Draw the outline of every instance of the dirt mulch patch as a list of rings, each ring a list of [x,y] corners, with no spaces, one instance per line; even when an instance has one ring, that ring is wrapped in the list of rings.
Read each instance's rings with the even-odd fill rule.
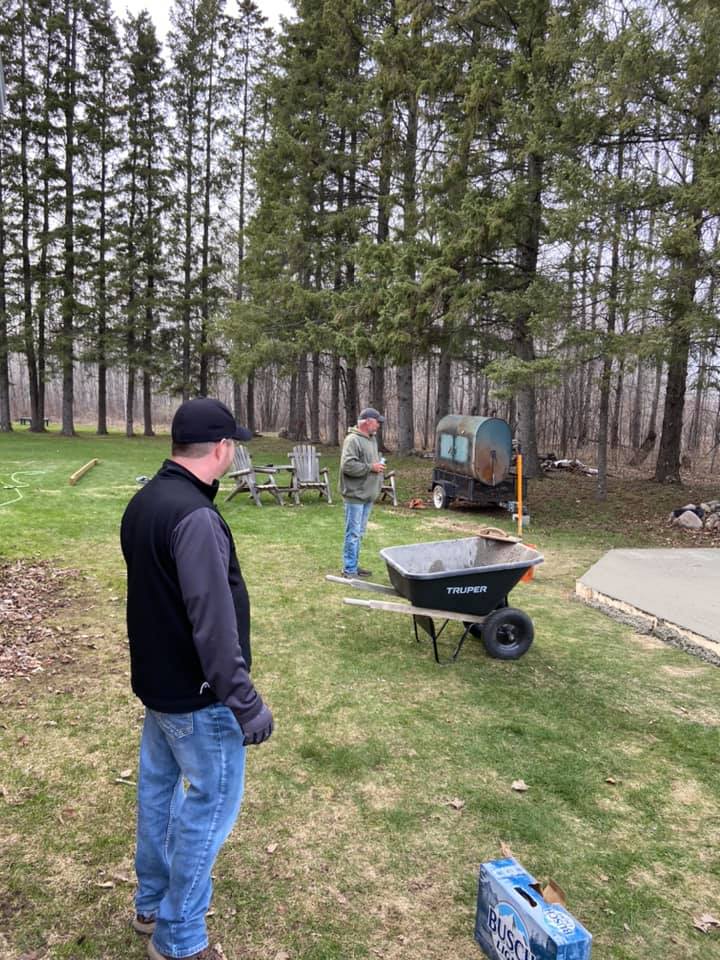
[[[36,561],[15,561],[10,563],[0,562],[0,684],[12,678],[24,678],[42,671],[51,662],[69,662],[73,659],[66,651],[70,637],[59,627],[49,622],[60,610],[72,603],[66,592],[70,582],[80,577],[77,570],[59,569],[46,562]]]

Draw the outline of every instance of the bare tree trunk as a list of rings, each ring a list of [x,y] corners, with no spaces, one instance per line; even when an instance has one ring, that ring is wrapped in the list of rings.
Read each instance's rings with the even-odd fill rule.
[[[242,392],[242,384],[235,378],[233,378],[232,386],[233,390],[233,410],[236,421],[241,424],[245,423],[244,410],[244,402]]]
[[[257,429],[255,410],[255,374],[253,370],[248,376],[247,381],[247,428],[254,433]]]
[[[414,434],[413,378],[412,364],[407,364],[396,367],[396,387],[398,399],[398,423],[397,427],[398,447],[398,455],[405,455],[411,452],[414,448],[415,441]]]
[[[568,455],[569,440],[572,422],[570,409],[571,405],[570,386],[570,378],[566,371],[563,376],[562,399],[562,406],[560,428],[560,456],[565,459]]]
[[[717,453],[718,449],[720,446],[720,396],[718,402],[718,406],[716,412],[713,436],[713,441],[712,456],[710,468],[710,473],[714,472]]]
[[[312,355],[312,381],[310,415],[310,428],[311,440],[316,443],[320,443],[320,390],[321,358],[319,352],[315,351]]]
[[[426,378],[425,403],[424,418],[423,445],[424,450],[428,449],[430,433],[430,404],[431,390],[432,368],[432,355],[430,352],[427,357]]]
[[[705,390],[706,372],[706,351],[704,345],[701,350],[698,366],[693,408],[688,432],[687,443],[688,449],[696,453],[700,446],[700,440],[702,420],[702,409]]]
[[[125,416],[126,424],[125,432],[127,437],[130,438],[134,436],[134,414],[135,384],[136,376],[134,364],[130,363],[128,365],[127,383],[126,404],[126,412]]]
[[[637,365],[634,389],[632,412],[630,422],[630,444],[634,452],[638,450],[641,442],[642,396],[644,384],[644,365],[641,359]]]
[[[295,440],[303,440],[307,438],[307,428],[306,403],[308,382],[307,371],[307,358],[304,353],[298,358],[296,370],[293,375],[293,382],[291,382],[291,398],[290,415],[288,431],[289,438]]]
[[[295,435],[296,431],[297,401],[297,379],[298,381],[297,369],[294,369],[291,374],[290,383],[289,401],[288,422],[287,434],[289,438],[296,439]]]
[[[143,369],[142,381],[143,399],[143,435],[150,437],[155,435],[152,423],[152,380],[150,372],[146,369]]]
[[[595,499],[599,501],[607,500],[607,460],[608,438],[608,426],[610,386],[612,371],[612,357],[607,353],[603,360],[603,366],[600,385],[600,396],[598,430],[597,458],[598,470]]]
[[[664,364],[662,359],[658,358],[656,366],[656,370],[655,385],[653,395],[653,399],[650,412],[648,430],[648,434],[652,433],[656,433],[657,416],[659,407],[659,400],[662,383]]]
[[[356,367],[348,361],[345,370],[345,399],[346,421],[348,427],[355,425],[357,422],[359,413],[358,406],[357,373]]]
[[[673,327],[668,367],[663,423],[655,475],[655,481],[662,483],[681,483],[680,462],[682,439],[682,425],[690,344],[689,334],[678,324]]]
[[[647,435],[645,439],[629,462],[629,465],[635,467],[640,466],[647,458],[654,447],[657,437],[655,431],[651,430]]]
[[[615,388],[615,400],[613,408],[611,431],[610,432],[610,441],[611,449],[617,450],[620,443],[620,428],[622,404],[624,387],[624,358],[620,358],[618,364],[618,370]]]
[[[435,410],[435,419],[436,423],[450,412],[451,406],[450,393],[451,395],[451,384],[452,362],[449,353],[443,349],[440,355],[438,363],[437,376],[437,390]]]
[[[341,367],[338,358],[334,353],[331,358],[331,368],[332,366],[331,378],[330,407],[328,417],[328,430],[327,443],[331,446],[339,446],[339,424],[340,394]]]
[[[382,362],[375,359],[371,362],[370,369],[371,373],[370,404],[382,414],[386,414],[385,407],[385,369]],[[378,448],[381,452],[388,452],[384,441],[382,424],[380,424],[376,437],[377,438]]]

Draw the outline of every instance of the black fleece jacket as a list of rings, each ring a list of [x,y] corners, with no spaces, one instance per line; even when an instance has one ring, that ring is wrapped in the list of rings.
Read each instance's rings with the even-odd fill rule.
[[[128,571],[127,624],[130,647],[132,689],[147,707],[167,713],[193,712],[219,700],[232,709],[241,725],[259,713],[263,704],[250,679],[250,602],[236,556],[232,534],[213,503],[219,484],[207,485],[177,463],[167,459],[158,473],[131,499],[121,522],[121,544]]]

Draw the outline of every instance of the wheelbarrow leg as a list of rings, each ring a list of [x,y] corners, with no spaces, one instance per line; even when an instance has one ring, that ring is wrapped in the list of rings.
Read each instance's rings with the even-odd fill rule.
[[[437,635],[433,619],[429,616],[413,615],[413,622],[416,642],[420,643],[420,638],[418,634],[418,626],[430,637],[433,646],[434,656],[437,663],[440,663],[437,644]]]
[[[461,651],[466,638],[467,638],[470,633],[470,625],[466,625],[463,633],[451,657],[450,661],[447,661],[448,663],[456,661]]]
[[[439,631],[435,629],[434,621],[430,616],[413,615],[413,622],[416,642],[419,642],[418,626],[430,637],[433,647],[434,658],[437,664],[442,665],[448,665],[455,662],[460,653],[465,640],[469,632],[468,626],[466,627],[450,659],[444,661],[440,659],[437,641],[440,636],[450,621],[446,619]]]

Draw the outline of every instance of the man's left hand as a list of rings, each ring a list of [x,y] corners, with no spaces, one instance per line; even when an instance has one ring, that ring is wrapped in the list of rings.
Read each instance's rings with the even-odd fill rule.
[[[243,746],[258,745],[268,739],[272,735],[274,727],[273,715],[269,707],[265,704],[263,704],[261,711],[249,721],[239,722],[242,731],[244,735]]]

